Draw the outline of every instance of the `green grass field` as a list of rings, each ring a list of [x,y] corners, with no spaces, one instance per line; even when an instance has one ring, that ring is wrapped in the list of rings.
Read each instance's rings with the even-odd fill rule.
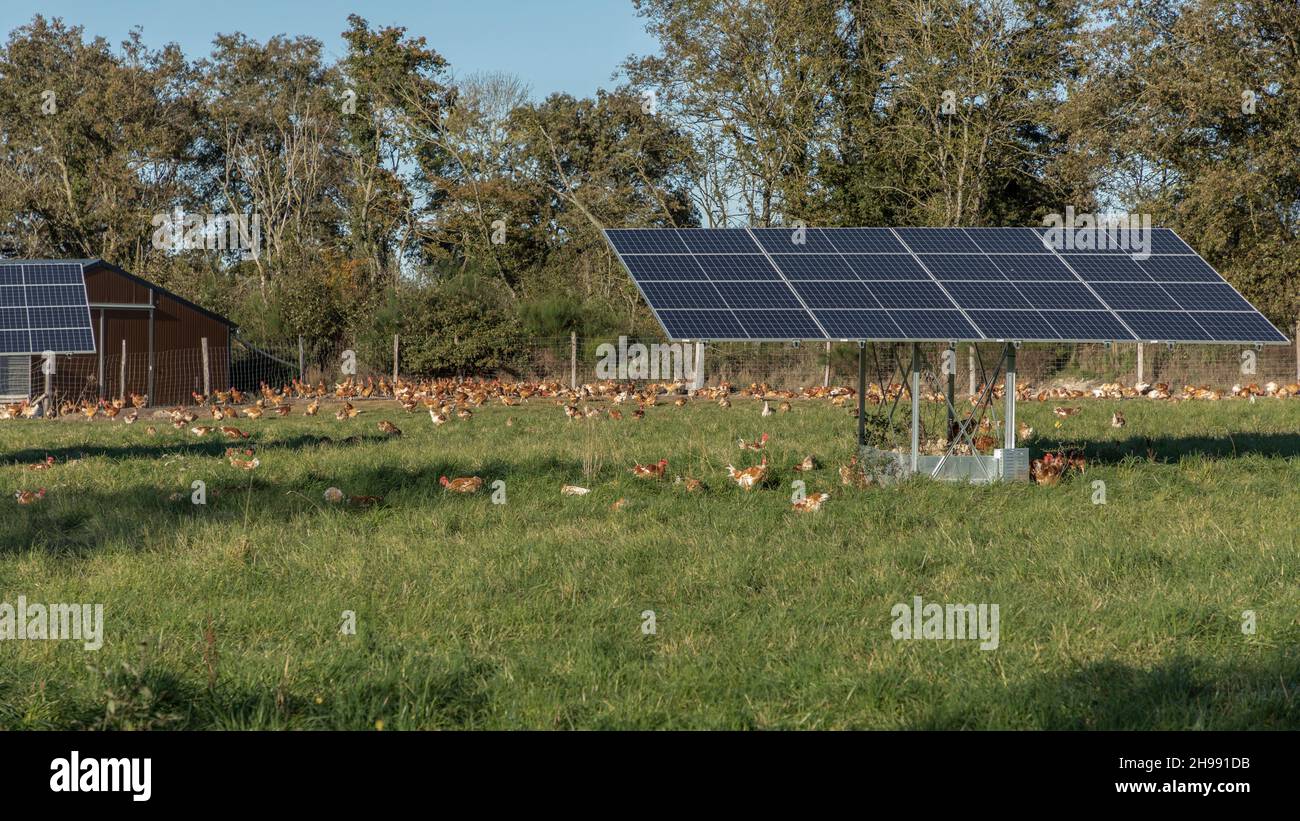
[[[1056,485],[961,486],[920,481],[864,490],[841,488],[836,468],[853,452],[853,419],[825,403],[796,402],[794,412],[761,420],[755,403],[652,408],[644,420],[570,422],[550,400],[520,407],[489,407],[435,430],[424,412],[407,416],[392,402],[367,403],[361,416],[244,420],[262,463],[251,475],[225,463],[225,441],[199,440],[160,421],[154,437],[140,423],[0,422],[0,601],[104,603],[105,645],[92,652],[73,641],[0,641],[0,728],[1300,728],[1300,401],[1185,403],[1125,402],[1126,429],[1108,426],[1114,402],[1090,401],[1055,429],[1050,404],[1021,403],[1021,418],[1040,430],[1036,448],[1083,444],[1092,460],[1087,474]],[[894,641],[890,610],[918,595],[928,602],[999,604],[1000,647],[984,652],[972,641]],[[755,463],[735,442],[770,432],[774,486],[747,495],[726,480],[725,465]],[[818,515],[790,511],[790,466],[811,452],[823,466],[806,477],[809,492],[830,489],[832,498]],[[439,474],[505,481],[505,504],[442,492]],[[668,457],[668,472],[705,479],[705,494],[632,478],[627,468]],[[385,499],[370,509],[328,504],[322,494],[329,486]],[[45,486],[49,494],[34,505],[18,506],[13,491]],[[375,424],[386,417],[404,429],[401,439],[383,439]],[[207,505],[189,502],[194,480],[207,483]],[[594,488],[585,498],[559,495],[566,482]],[[39,473],[23,467],[49,455],[59,464]],[[1096,479],[1106,482],[1107,505],[1092,504]],[[339,631],[348,610],[356,612],[356,635]],[[1256,632],[1242,634],[1246,610],[1256,612]],[[645,610],[655,613],[656,633],[642,633]]]

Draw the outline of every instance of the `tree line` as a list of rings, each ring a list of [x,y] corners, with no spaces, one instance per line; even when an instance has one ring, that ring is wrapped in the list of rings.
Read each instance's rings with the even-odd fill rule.
[[[581,98],[560,92],[536,101],[523,79],[495,72],[460,76],[424,37],[351,16],[338,57],[311,37],[283,35],[259,42],[239,33],[217,35],[208,55],[191,60],[175,44],[150,49],[138,30],[117,46],[63,21],[40,16],[10,33],[0,52],[0,254],[28,258],[103,257],[234,319],[247,336],[381,344],[400,331],[418,368],[498,367],[524,336],[657,334],[657,327],[601,237],[601,228],[748,225],[1033,225],[1062,210],[1141,212],[1176,230],[1280,326],[1291,328],[1300,307],[1300,5],[1267,0],[632,0],[659,49],[623,62],[615,87]],[[156,243],[159,215],[257,215],[258,252]]]

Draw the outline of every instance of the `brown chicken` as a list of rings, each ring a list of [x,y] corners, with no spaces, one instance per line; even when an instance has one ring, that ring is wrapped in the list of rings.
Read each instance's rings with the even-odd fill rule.
[[[230,466],[247,471],[251,471],[260,465],[260,460],[255,457],[249,459],[245,459],[231,454],[228,458]]]
[[[222,426],[220,429],[223,434],[229,438],[234,439],[247,439],[250,434],[235,427],[227,426]]]
[[[818,465],[815,459],[812,455],[808,455],[799,463],[792,467],[795,472],[808,472],[816,469]]]
[[[42,487],[37,491],[21,490],[15,491],[15,497],[19,505],[29,505],[45,497],[46,489]]]
[[[636,464],[629,470],[633,475],[638,478],[659,480],[663,478],[668,462],[667,458],[662,458],[659,462],[647,465]]]
[[[792,502],[792,507],[795,511],[802,512],[819,512],[823,504],[830,498],[830,494],[826,492],[819,492],[808,495],[802,499]]]
[[[305,415],[310,416],[315,416],[319,410],[320,406],[320,401],[317,399],[309,403],[305,411]]]
[[[1054,485],[1059,482],[1066,466],[1066,462],[1052,453],[1045,453],[1042,458],[1033,460],[1030,467],[1031,476],[1035,483],[1042,485]]]
[[[749,491],[762,484],[767,476],[767,462],[765,454],[760,465],[742,470],[738,470],[732,465],[727,465],[728,475],[734,481],[744,490]]]
[[[401,430],[388,420],[380,420],[377,425],[378,429],[385,434],[391,437],[400,437],[402,434]]]
[[[738,440],[739,449],[746,450],[756,451],[764,449],[769,439],[768,433],[763,433],[759,439],[748,443],[743,440],[743,438]]]
[[[449,480],[446,476],[441,476],[439,481],[446,491],[466,494],[479,492],[483,485],[483,479],[477,476],[471,477],[462,477]]]

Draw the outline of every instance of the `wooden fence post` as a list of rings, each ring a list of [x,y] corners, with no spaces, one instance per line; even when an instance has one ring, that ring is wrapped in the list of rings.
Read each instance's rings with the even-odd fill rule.
[[[825,348],[826,359],[823,380],[823,388],[829,388],[831,370],[831,342],[827,341]]]
[[[1144,382],[1144,343],[1138,342],[1136,352],[1136,383],[1140,383]]]
[[[119,398],[124,404],[126,396],[126,375],[127,367],[126,362],[127,350],[126,339],[123,338],[121,348],[121,356],[119,372]]]
[[[570,364],[571,388],[576,390],[577,386],[577,340],[576,331],[571,331],[570,348]]]
[[[97,390],[98,398],[102,399],[106,397],[104,357],[105,357],[105,324],[104,309],[99,309],[99,329],[97,349]]]
[[[394,333],[393,346],[393,378],[394,384],[398,379],[399,347],[399,335]]]
[[[201,337],[201,351],[203,375],[203,394],[205,398],[211,395],[208,337]]]

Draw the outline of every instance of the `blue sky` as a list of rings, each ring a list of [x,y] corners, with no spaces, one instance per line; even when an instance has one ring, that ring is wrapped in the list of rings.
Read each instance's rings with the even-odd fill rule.
[[[373,25],[402,25],[411,33],[421,35],[450,62],[457,76],[479,71],[503,71],[517,75],[531,86],[536,99],[559,90],[583,97],[616,84],[610,78],[629,53],[644,54],[657,50],[628,0],[350,0],[218,0],[214,2],[159,2],[155,0],[3,0],[0,4],[0,27],[5,35],[39,13],[85,27],[87,36],[102,35],[116,46],[136,24],[142,28],[146,42],[153,46],[176,41],[191,58],[207,55],[213,34],[239,30],[260,41],[279,33],[311,35],[321,40],[330,54],[339,55],[343,49],[339,36],[350,13],[357,12]]]

